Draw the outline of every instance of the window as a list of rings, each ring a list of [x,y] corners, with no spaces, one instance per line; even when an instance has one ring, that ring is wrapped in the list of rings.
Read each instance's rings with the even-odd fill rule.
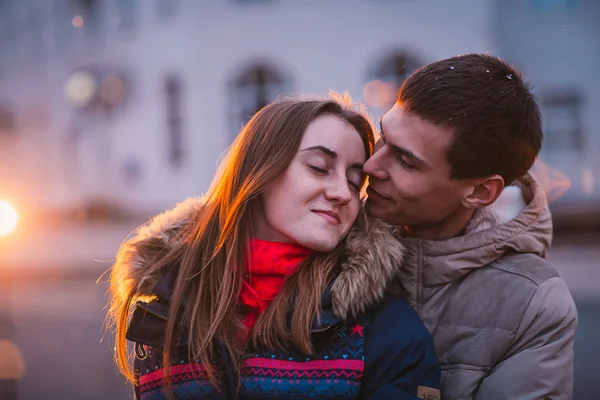
[[[372,67],[369,76],[369,80],[363,88],[363,98],[366,103],[375,108],[388,109],[395,103],[398,90],[406,78],[415,70],[422,65],[414,58],[402,52],[395,52],[382,59]]]
[[[7,12],[11,10],[14,4],[14,0],[0,0],[0,16],[2,16],[2,14],[6,14]]]
[[[0,4],[0,72],[10,71],[19,61],[18,59],[21,46],[22,34],[17,18],[17,11],[13,0],[4,0],[2,4]]]
[[[139,15],[139,0],[118,0],[117,3],[118,18],[118,22],[119,30],[123,32],[128,32],[132,31],[137,23],[138,13]]]
[[[545,138],[543,148],[551,152],[574,151],[581,152],[584,147],[583,131],[581,121],[581,111],[582,99],[578,92],[571,90],[570,91],[554,92],[543,96],[542,107],[543,122]]]
[[[53,8],[52,11],[53,15],[54,43],[53,47],[55,51],[63,52],[67,50],[71,43],[74,28],[73,23],[73,19],[76,13],[69,9],[66,0],[54,0]]]
[[[157,12],[160,18],[165,20],[174,18],[178,12],[181,5],[181,0],[157,0]]]
[[[26,20],[29,32],[27,32],[28,38],[28,44],[26,47],[29,54],[27,58],[31,62],[38,66],[43,67],[46,59],[45,19],[41,11],[37,10],[33,10],[28,13]]]
[[[272,2],[275,0],[235,0],[239,3],[245,3],[249,4],[256,3],[263,3]]]
[[[130,154],[124,159],[122,167],[123,176],[125,183],[129,188],[134,186],[141,181],[143,173],[143,167],[139,157],[133,154]]]
[[[261,64],[257,64],[246,69],[239,74],[233,82],[233,95],[232,99],[233,109],[233,127],[236,134],[243,125],[259,110],[274,100],[280,95],[290,91],[290,86],[289,81],[278,71],[266,65]]]
[[[180,80],[174,76],[170,76],[165,79],[164,86],[166,105],[166,116],[168,140],[169,161],[173,167],[178,167],[182,165],[184,157],[184,148],[182,130],[181,102],[182,98],[182,86]]]
[[[578,0],[530,0],[530,6],[533,12],[552,13],[562,13],[571,11],[575,9],[577,5]]]
[[[99,38],[103,22],[103,14],[104,10],[102,7],[103,2],[99,0],[72,0],[71,2],[73,6],[73,26],[76,27],[82,26],[86,35],[91,38]],[[76,21],[77,16],[83,19],[82,20]]]
[[[15,55],[17,45],[16,40],[16,32],[14,22],[11,22],[13,16],[8,15],[8,11],[0,8],[0,80],[4,73],[10,70],[12,66],[14,66],[15,60],[14,53]]]

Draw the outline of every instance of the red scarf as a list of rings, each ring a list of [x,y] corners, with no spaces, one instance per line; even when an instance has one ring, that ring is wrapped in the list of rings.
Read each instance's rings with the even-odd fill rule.
[[[244,325],[251,330],[259,316],[278,294],[287,277],[294,273],[297,266],[314,252],[296,243],[273,242],[256,239],[251,239],[249,243],[249,253],[247,257],[247,277],[242,288],[240,296],[240,303],[246,307],[247,311],[243,321]]]

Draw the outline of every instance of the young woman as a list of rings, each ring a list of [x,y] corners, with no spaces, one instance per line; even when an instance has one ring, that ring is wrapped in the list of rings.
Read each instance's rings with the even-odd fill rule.
[[[385,295],[385,289],[402,257],[402,249],[382,223],[367,220],[362,212],[360,195],[365,179],[361,168],[372,152],[374,140],[370,121],[345,98],[336,96],[326,99],[287,99],[274,102],[257,113],[243,129],[231,147],[205,197],[189,199],[145,225],[121,249],[111,275],[111,315],[116,327],[116,360],[123,374],[134,383],[136,399],[282,399],[327,398],[414,399],[438,393],[440,373],[431,337],[411,307],[401,299]],[[134,343],[133,371],[128,354],[127,339]]]

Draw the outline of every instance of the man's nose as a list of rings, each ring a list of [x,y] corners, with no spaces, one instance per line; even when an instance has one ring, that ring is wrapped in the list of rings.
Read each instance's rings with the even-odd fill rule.
[[[375,153],[381,149],[384,145],[385,144],[382,138],[379,138],[375,144],[373,151]]]
[[[365,174],[380,180],[385,180],[389,179],[389,175],[384,167],[382,155],[383,151],[376,151],[366,162],[363,167],[363,170]]]

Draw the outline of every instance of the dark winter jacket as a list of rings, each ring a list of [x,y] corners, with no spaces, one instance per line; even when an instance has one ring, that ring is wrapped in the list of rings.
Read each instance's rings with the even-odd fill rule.
[[[339,273],[322,297],[321,319],[313,321],[312,332],[313,354],[309,356],[293,351],[268,351],[250,348],[241,363],[240,376],[233,376],[232,362],[218,341],[219,354],[215,362],[222,385],[218,390],[210,383],[202,366],[189,359],[186,343],[181,342],[171,362],[171,386],[176,399],[354,399],[439,399],[440,371],[431,336],[409,304],[400,298],[385,296],[385,289],[394,275],[402,257],[402,248],[390,233],[388,227],[378,222],[372,222],[363,230],[354,229],[348,237],[346,248],[347,261],[339,266]],[[134,369],[138,377],[135,389],[136,397],[145,400],[167,398],[164,388],[162,364],[162,351],[166,318],[177,271],[176,265],[157,274],[149,274],[146,267],[151,254],[141,254],[134,245],[145,239],[171,246],[174,235],[203,204],[200,199],[190,199],[141,228],[133,239],[123,245],[118,257],[113,278],[119,281],[124,291],[135,288],[137,299],[126,338],[135,343]]]

